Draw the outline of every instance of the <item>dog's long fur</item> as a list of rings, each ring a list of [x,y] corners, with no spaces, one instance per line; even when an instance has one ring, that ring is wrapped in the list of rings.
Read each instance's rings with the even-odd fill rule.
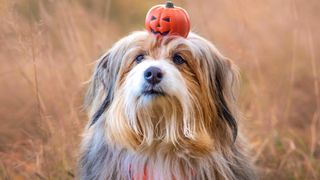
[[[82,142],[79,173],[80,179],[86,180],[91,179],[111,180],[126,179],[161,179],[165,180],[174,179],[227,179],[248,180],[256,178],[250,159],[247,154],[240,131],[238,133],[236,98],[235,94],[238,81],[236,69],[230,60],[222,56],[212,44],[203,38],[193,33],[189,34],[188,38],[170,37],[158,40],[146,32],[135,32],[119,41],[105,54],[99,60],[93,76],[87,97],[87,105],[91,119],[86,128]],[[164,77],[159,88],[164,94],[156,97],[146,97],[140,93],[143,86],[143,71],[150,66],[156,66],[164,70]],[[187,62],[178,66],[172,62],[172,56],[178,52]],[[135,63],[135,57],[140,54],[145,54],[145,59],[140,63]]]

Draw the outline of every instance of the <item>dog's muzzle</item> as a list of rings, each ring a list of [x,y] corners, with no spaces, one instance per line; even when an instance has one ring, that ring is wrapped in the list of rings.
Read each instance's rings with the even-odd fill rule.
[[[155,99],[152,97],[176,97],[181,100],[185,99],[188,95],[186,85],[184,79],[178,69],[172,64],[168,61],[164,59],[159,59],[155,60],[145,60],[140,63],[132,69],[130,71],[126,77],[123,88],[125,96],[125,101],[130,104],[132,102],[133,104],[137,100],[141,100],[144,102],[148,102]]]

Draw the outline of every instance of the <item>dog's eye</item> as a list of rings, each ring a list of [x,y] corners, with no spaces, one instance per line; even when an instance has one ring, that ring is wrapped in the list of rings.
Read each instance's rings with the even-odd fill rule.
[[[139,54],[141,55],[136,56],[135,60],[138,64],[139,63],[144,59],[144,55],[143,54]]]
[[[186,62],[185,61],[180,55],[177,54],[174,54],[173,58],[173,62],[178,65],[180,65]]]

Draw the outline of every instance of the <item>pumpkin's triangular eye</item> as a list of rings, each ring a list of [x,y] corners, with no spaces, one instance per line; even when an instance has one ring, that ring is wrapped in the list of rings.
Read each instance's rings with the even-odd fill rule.
[[[168,17],[162,19],[165,20],[163,21],[170,22],[170,18]]]
[[[153,16],[152,15],[151,20],[156,20],[156,18],[157,17]]]

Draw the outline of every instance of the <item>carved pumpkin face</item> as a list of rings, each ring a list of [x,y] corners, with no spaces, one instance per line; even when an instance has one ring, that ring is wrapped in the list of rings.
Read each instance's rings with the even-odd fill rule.
[[[181,36],[186,38],[187,37],[190,30],[190,22],[189,17],[186,11],[183,9],[179,7],[174,7],[172,2],[167,2],[166,5],[158,5],[151,8],[147,14],[145,24],[146,29],[151,33],[157,36],[158,37],[169,35],[174,35]]]

